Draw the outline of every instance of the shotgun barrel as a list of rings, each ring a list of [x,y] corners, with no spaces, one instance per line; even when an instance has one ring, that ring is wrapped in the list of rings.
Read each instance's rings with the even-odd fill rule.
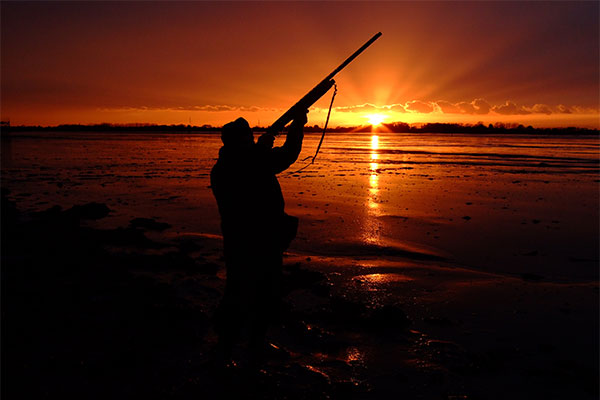
[[[288,123],[292,121],[297,114],[307,109],[322,97],[335,83],[333,77],[343,69],[383,34],[378,32],[350,56],[319,83],[295,104],[280,117],[269,127],[267,131],[274,135],[278,135]]]

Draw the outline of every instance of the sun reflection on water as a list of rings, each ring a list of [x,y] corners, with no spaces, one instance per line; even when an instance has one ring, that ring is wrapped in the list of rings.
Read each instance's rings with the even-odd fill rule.
[[[379,148],[379,139],[377,135],[372,135],[371,140],[371,151],[370,156],[371,160],[370,167],[370,178],[369,182],[370,188],[370,192],[369,201],[374,202],[377,195],[379,191],[378,177],[379,171],[379,165],[377,161],[379,158],[379,154],[377,151]]]
[[[379,149],[379,136],[377,135],[372,135],[371,138],[371,150],[375,151]]]
[[[365,242],[372,244],[380,244],[380,232],[379,221],[375,218],[380,214],[379,207],[378,197],[380,189],[379,186],[379,162],[378,164],[379,156],[378,150],[379,148],[379,137],[376,135],[372,135],[371,138],[369,172],[369,187],[367,199],[367,215],[365,223],[363,235]]]

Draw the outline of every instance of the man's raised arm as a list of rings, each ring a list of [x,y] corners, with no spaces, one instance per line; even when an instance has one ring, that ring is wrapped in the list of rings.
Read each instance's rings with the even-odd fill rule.
[[[272,148],[268,153],[269,163],[273,173],[277,174],[289,168],[297,159],[301,151],[304,134],[303,133],[304,126],[307,122],[306,109],[304,112],[297,115],[289,126],[285,142],[281,147]],[[273,136],[268,132],[260,136],[258,140],[258,145],[267,148],[271,147],[273,142]]]

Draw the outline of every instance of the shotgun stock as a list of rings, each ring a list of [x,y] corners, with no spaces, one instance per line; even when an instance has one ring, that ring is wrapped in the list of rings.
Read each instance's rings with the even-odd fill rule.
[[[306,110],[322,97],[336,82],[332,78],[344,68],[369,46],[383,34],[378,32],[362,46],[343,62],[295,104],[289,109],[270,126],[267,131],[275,136],[279,134],[288,123],[292,121],[297,114]]]

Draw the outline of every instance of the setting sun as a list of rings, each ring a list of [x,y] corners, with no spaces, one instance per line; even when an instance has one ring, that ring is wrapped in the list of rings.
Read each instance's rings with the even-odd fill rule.
[[[365,116],[365,117],[368,121],[370,125],[375,126],[380,125],[386,118],[387,120],[387,116],[382,114],[370,114]]]

